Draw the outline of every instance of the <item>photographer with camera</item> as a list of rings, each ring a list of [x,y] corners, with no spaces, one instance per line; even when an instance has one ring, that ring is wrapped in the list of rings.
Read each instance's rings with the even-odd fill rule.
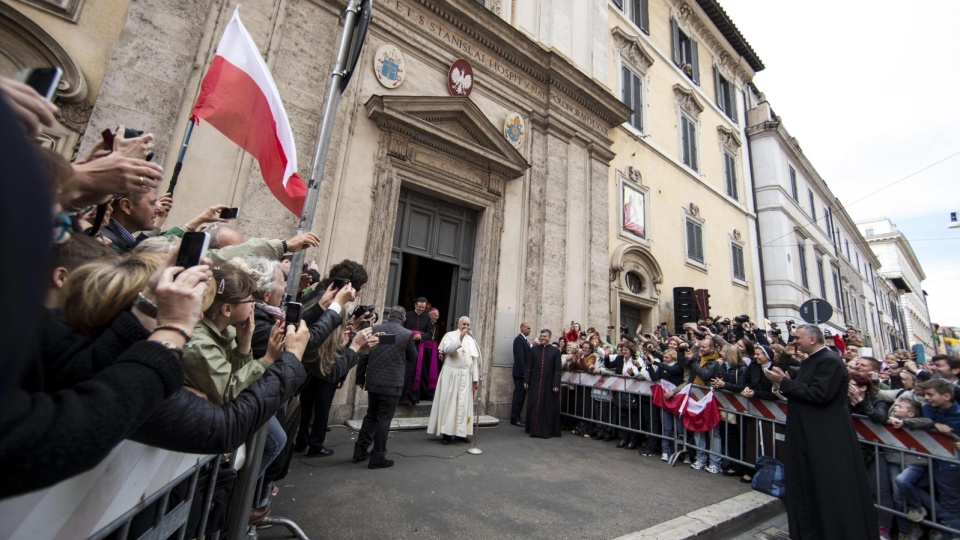
[[[390,425],[400,399],[404,381],[404,376],[407,363],[415,360],[417,355],[411,331],[403,327],[406,311],[402,306],[390,307],[387,320],[383,323],[373,327],[373,333],[379,338],[389,335],[395,341],[390,344],[379,345],[366,356],[360,358],[357,374],[356,384],[368,393],[368,407],[353,451],[353,462],[357,463],[369,460],[368,468],[373,469],[387,468],[393,466],[395,462],[386,459],[386,446]]]

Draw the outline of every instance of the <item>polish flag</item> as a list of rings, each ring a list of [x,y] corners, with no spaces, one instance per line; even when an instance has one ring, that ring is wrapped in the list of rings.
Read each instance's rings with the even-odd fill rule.
[[[216,54],[203,80],[192,114],[195,118],[203,119],[254,157],[259,164],[263,178],[271,192],[286,208],[299,217],[307,190],[297,171],[295,142],[290,125],[274,80],[255,43],[241,22],[237,8],[227,26],[218,46]]]
[[[685,386],[682,390],[668,399],[665,394],[676,389],[676,385],[666,380],[660,380],[658,384],[651,385],[651,390],[653,402],[656,406],[666,410],[671,414],[676,415],[680,415],[687,401],[691,387],[690,385]]]
[[[687,430],[695,432],[702,432],[709,431],[719,423],[720,419],[720,414],[718,405],[715,399],[713,389],[700,399],[691,398],[685,403],[685,408],[682,412],[684,425]]]

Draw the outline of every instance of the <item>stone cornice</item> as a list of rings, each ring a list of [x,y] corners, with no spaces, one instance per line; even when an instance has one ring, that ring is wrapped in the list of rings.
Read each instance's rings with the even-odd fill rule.
[[[604,123],[607,131],[623,123],[633,113],[609,89],[585,74],[561,55],[544,47],[488,9],[475,2],[467,2],[451,0],[393,0],[374,19],[373,24],[381,24],[386,10],[405,10],[396,19],[407,24],[404,13],[408,7],[435,17],[459,33],[487,49],[511,69],[528,77],[537,84],[560,90],[565,97],[596,117]],[[545,96],[538,96],[545,106],[550,105],[550,92]]]
[[[740,148],[742,144],[737,132],[722,125],[717,126],[718,135],[721,145],[734,150]]]
[[[400,133],[407,138],[428,147],[467,162],[481,170],[490,170],[510,179],[521,177],[530,166],[523,157],[487,119],[483,114],[469,99],[449,97],[387,96],[374,95],[364,104],[367,116],[377,122],[381,129]],[[389,154],[402,160],[408,158],[408,150],[402,142],[391,148]],[[444,124],[455,125],[458,132],[451,131],[449,126],[445,129]]]
[[[736,79],[744,83],[751,81],[755,73],[740,57],[732,47],[720,40],[717,36],[723,34],[711,23],[705,22],[701,14],[701,8],[692,4],[686,0],[670,0],[673,8],[670,12],[680,25],[691,31],[698,42],[706,46],[718,65],[729,73],[733,74]]]
[[[649,68],[654,62],[654,58],[648,53],[644,49],[639,39],[623,31],[620,27],[614,26],[612,30],[613,40],[615,48],[628,63],[645,74]]]

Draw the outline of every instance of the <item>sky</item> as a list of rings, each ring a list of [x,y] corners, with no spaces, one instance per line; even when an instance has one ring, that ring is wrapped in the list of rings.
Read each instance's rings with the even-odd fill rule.
[[[889,217],[910,242],[927,278],[922,285],[927,294],[932,322],[960,327],[960,229],[948,229],[950,212],[960,212],[960,42],[955,29],[960,22],[960,2],[953,0],[926,0],[914,2],[831,0],[718,0],[766,67],[753,80],[824,180],[854,220]]]

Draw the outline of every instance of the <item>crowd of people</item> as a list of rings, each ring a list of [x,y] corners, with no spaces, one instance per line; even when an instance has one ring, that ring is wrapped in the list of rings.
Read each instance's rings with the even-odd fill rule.
[[[668,398],[691,384],[762,400],[791,402],[799,412],[810,402],[820,409],[835,396],[846,411],[837,418],[818,418],[807,432],[820,431],[819,437],[854,437],[849,416],[860,415],[895,429],[927,429],[956,437],[960,432],[960,407],[953,397],[960,380],[960,358],[941,354],[919,365],[913,352],[899,349],[881,359],[861,355],[864,343],[852,327],[842,335],[824,335],[818,327],[787,322],[783,331],[774,323],[763,329],[745,315],[732,319],[715,317],[684,325],[682,333],[672,335],[664,322],[648,334],[639,326],[631,337],[629,328],[620,327],[620,339],[614,343],[594,328],[583,330],[575,321],[561,334],[544,328],[531,345],[531,325],[523,323],[513,345],[515,390],[510,422],[539,437],[559,436],[563,428],[575,435],[615,443],[618,449],[637,450],[642,456],[657,456],[667,463],[675,451],[674,441],[687,441],[690,449],[681,456],[691,468],[752,482],[753,467],[745,464],[755,460],[757,424],[752,418],[723,413],[718,425],[706,431],[685,430],[680,417],[657,405],[652,396],[560,383],[561,370],[638,379],[663,384]],[[846,507],[843,513],[854,523],[870,522],[880,538],[916,539],[924,533],[919,523],[936,508],[937,519],[946,526],[960,530],[960,473],[954,463],[888,449],[877,451],[870,445],[855,445],[854,465],[861,470],[866,499],[900,511],[903,515],[867,508],[872,515],[861,520],[849,518],[861,509]],[[829,375],[826,381],[804,380],[800,367],[825,353],[831,356],[823,361]],[[830,468],[821,463],[822,484],[837,486],[836,477],[828,478]],[[822,382],[828,390],[821,396],[805,395]],[[928,466],[933,466],[935,488],[930,490]],[[557,375],[544,387],[541,374]],[[823,459],[843,463],[836,453]],[[772,447],[758,449],[770,455]],[[773,444],[772,431],[765,438]],[[520,417],[525,402],[527,415]],[[849,484],[858,487],[854,476]],[[803,446],[795,439],[794,448]]]
[[[380,341],[370,324],[374,311],[350,306],[368,279],[364,266],[348,259],[331,266],[323,276],[315,264],[293,270],[288,255],[320,244],[317,236],[310,232],[283,239],[248,239],[226,223],[217,204],[181,226],[164,227],[174,201],[172,194],[155,195],[163,169],[150,161],[154,145],[151,133],[127,138],[123,127],[117,130],[112,147],[100,142],[88,155],[71,162],[32,141],[43,125],[53,126],[55,107],[26,85],[0,77],[0,157],[4,195],[0,200],[0,249],[11,255],[0,260],[4,278],[0,286],[4,326],[15,339],[6,347],[0,405],[0,462],[9,473],[0,490],[0,497],[9,497],[49,486],[95,467],[124,439],[178,452],[225,455],[229,461],[241,461],[237,450],[266,424],[266,442],[260,455],[247,448],[245,462],[258,461],[262,488],[249,515],[252,523],[266,515],[276,482],[285,476],[294,450],[306,450],[309,456],[326,454],[323,444],[332,396],[345,377]],[[209,239],[205,256],[177,266],[184,234],[201,232]],[[289,324],[282,303],[288,279],[297,280],[302,311],[299,324]],[[303,408],[290,398],[300,393]],[[211,518],[208,531],[220,525]]]

